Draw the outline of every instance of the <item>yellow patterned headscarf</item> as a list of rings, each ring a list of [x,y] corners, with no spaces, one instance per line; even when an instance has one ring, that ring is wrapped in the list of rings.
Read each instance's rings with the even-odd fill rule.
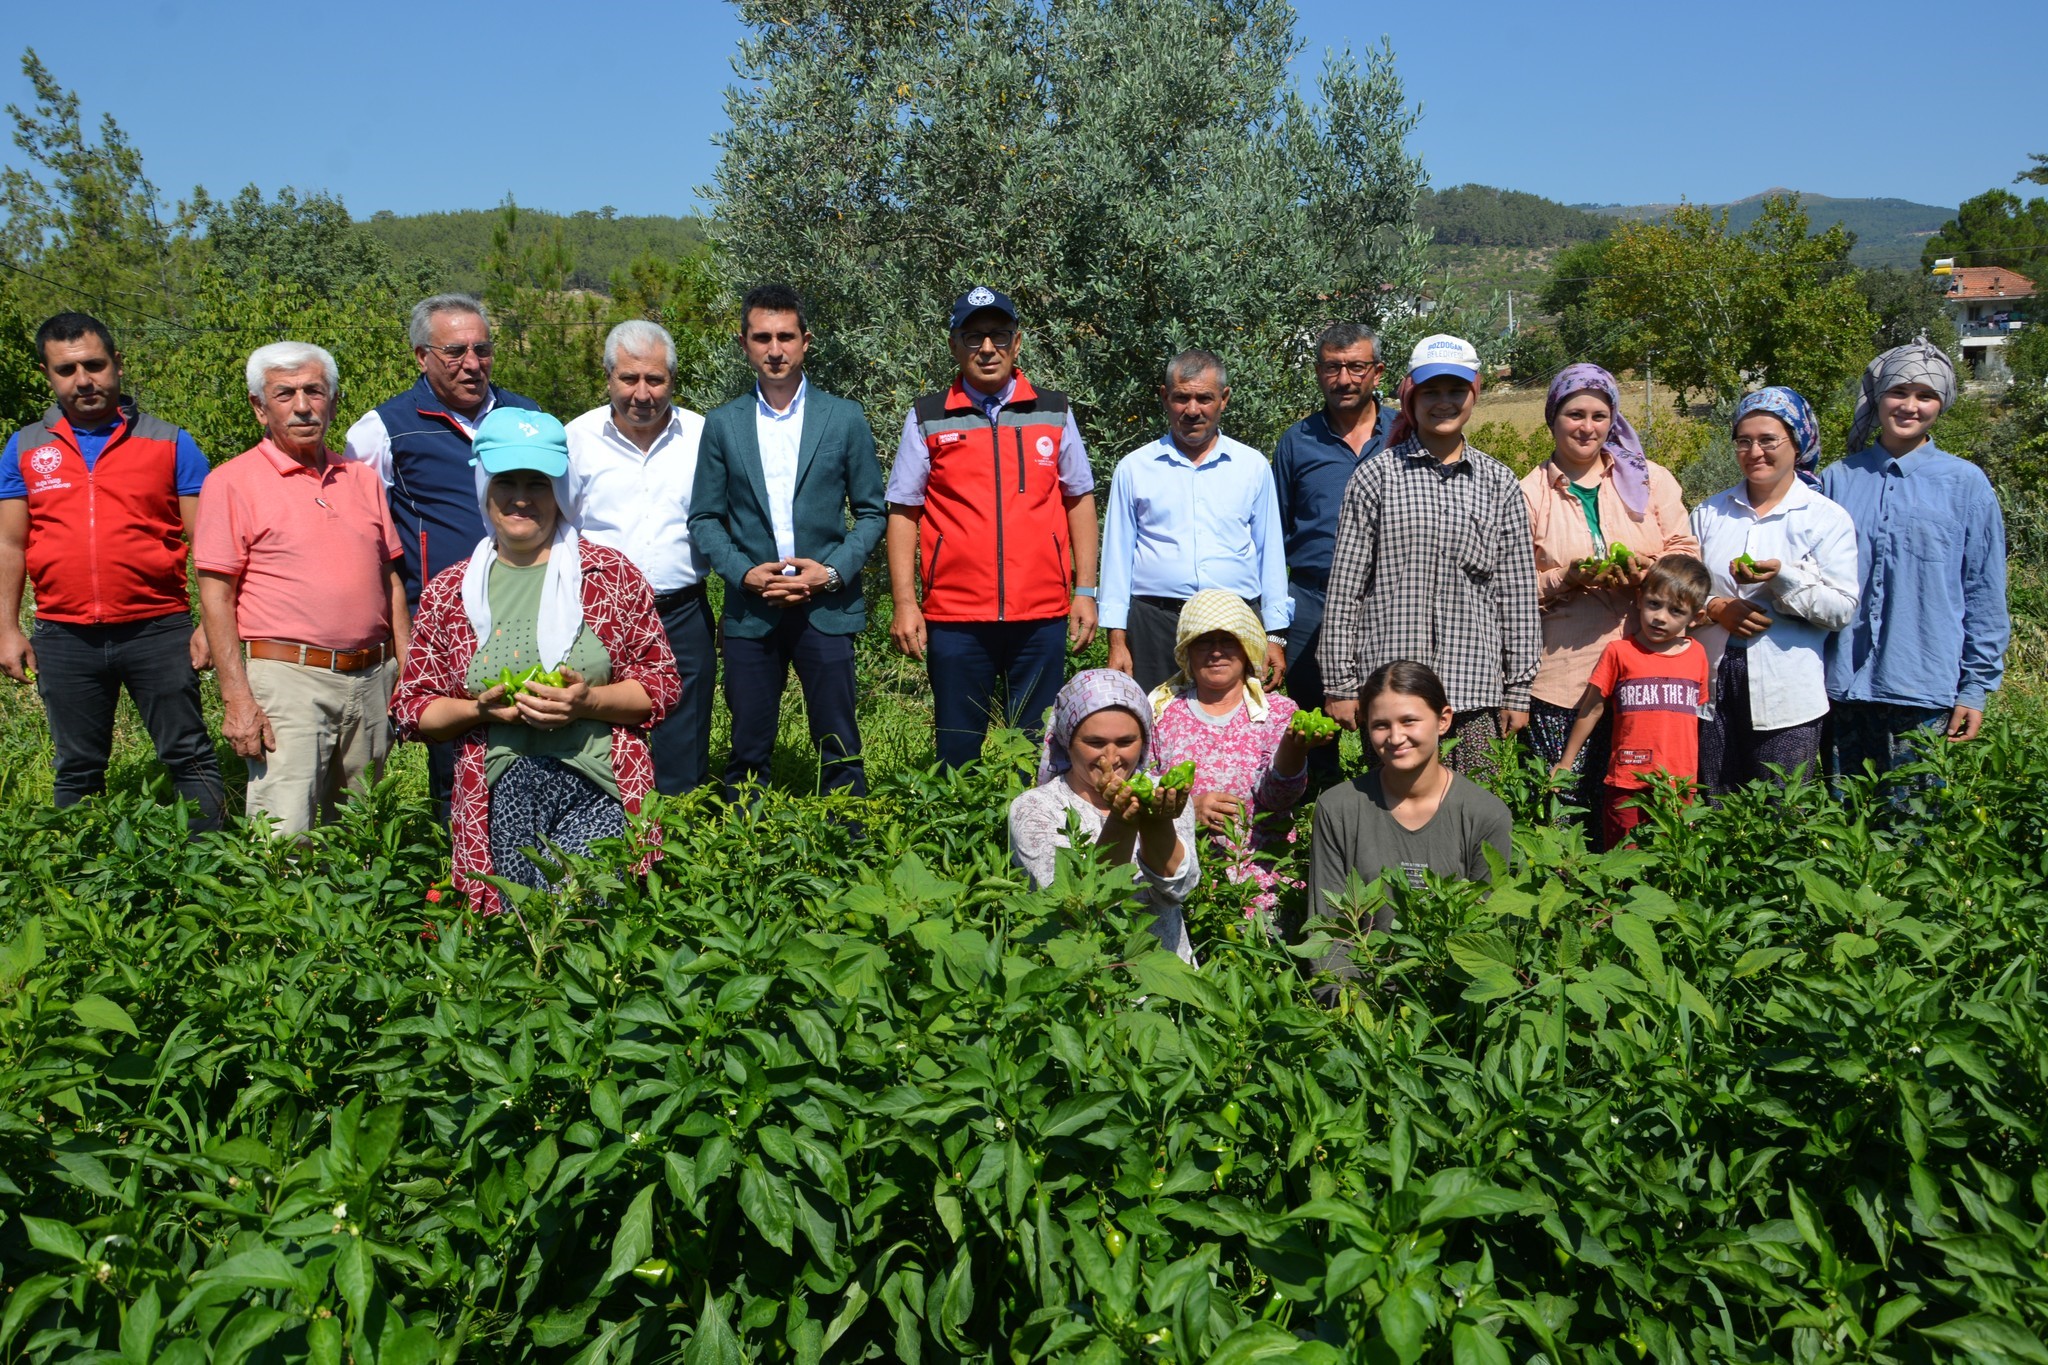
[[[1247,711],[1254,722],[1264,721],[1268,707],[1258,673],[1266,656],[1267,636],[1261,619],[1244,599],[1226,590],[1215,589],[1198,592],[1184,603],[1176,629],[1175,659],[1180,671],[1148,696],[1155,718],[1162,715],[1167,705],[1183,691],[1193,692],[1187,651],[1195,640],[1219,630],[1234,635],[1244,650],[1249,666],[1245,685]]]

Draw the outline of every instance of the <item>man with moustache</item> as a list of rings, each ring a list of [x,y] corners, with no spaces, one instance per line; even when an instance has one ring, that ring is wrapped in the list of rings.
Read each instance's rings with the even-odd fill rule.
[[[471,461],[471,441],[483,416],[498,406],[537,410],[536,402],[490,383],[494,354],[489,318],[481,302],[466,294],[440,294],[421,301],[411,311],[408,334],[422,375],[412,388],[365,413],[346,433],[345,455],[374,469],[387,491],[391,517],[404,551],[402,571],[408,602],[415,605],[423,584],[440,570],[467,558],[485,534]],[[453,745],[427,744],[430,784],[438,818],[447,824],[454,777]]]
[[[1280,438],[1272,461],[1294,615],[1288,628],[1285,664],[1289,694],[1305,707],[1321,709],[1328,701],[1315,651],[1320,634],[1331,555],[1346,484],[1359,465],[1384,447],[1395,411],[1379,401],[1377,387],[1385,370],[1374,331],[1358,323],[1335,323],[1316,339],[1315,377],[1324,397],[1323,407],[1289,428]],[[1338,745],[1311,748],[1308,757],[1312,789],[1321,790],[1339,778]]]
[[[751,289],[742,301],[740,344],[758,380],[753,392],[717,408],[706,417],[690,517],[691,533],[726,585],[721,630],[733,743],[724,781],[728,799],[741,799],[747,785],[767,782],[788,673],[796,671],[819,758],[819,791],[866,795],[858,722],[854,638],[867,624],[860,574],[883,534],[886,513],[873,436],[861,406],[811,386],[803,371],[810,340],[800,296],[788,285],[768,284]]]
[[[63,808],[104,790],[119,695],[125,687],[180,794],[197,805],[196,829],[219,829],[225,800],[219,768],[204,718],[197,675],[209,662],[204,632],[191,622],[186,561],[208,463],[189,433],[138,410],[122,392],[122,360],[105,325],[88,314],[66,311],[44,321],[36,333],[38,364],[56,401],[40,420],[13,434],[0,451],[0,673],[39,687],[53,739],[55,804]],[[35,588],[34,642],[18,628],[26,581]]]
[[[1114,473],[1104,522],[1101,625],[1109,631],[1108,667],[1129,674],[1149,693],[1177,672],[1174,650],[1181,608],[1188,597],[1207,589],[1227,589],[1254,607],[1268,632],[1265,656],[1248,661],[1274,687],[1284,678],[1288,627],[1292,617],[1273,471],[1262,453],[1223,434],[1219,426],[1231,394],[1222,360],[1211,352],[1191,348],[1169,361],[1160,391],[1168,433],[1123,457]]]
[[[603,355],[609,401],[566,424],[570,463],[565,480],[571,505],[563,510],[584,537],[620,551],[648,578],[682,684],[679,701],[649,735],[657,790],[671,796],[691,791],[706,783],[717,655],[706,591],[707,561],[692,537],[690,519],[704,417],[674,403],[675,349],[670,333],[651,321],[632,320],[615,325],[605,340]]]
[[[392,742],[388,707],[408,639],[407,589],[398,568],[403,552],[380,481],[370,468],[332,453],[325,447],[339,385],[336,362],[322,347],[287,341],[259,347],[247,360],[246,379],[252,409],[265,430],[264,440],[216,470],[201,493],[194,553],[203,616],[225,706],[222,733],[248,767],[247,813],[268,815],[275,835],[298,835],[331,818],[336,805],[355,784],[376,782]]]
[[[1078,653],[1095,638],[1098,533],[1092,467],[1065,394],[1036,387],[1016,365],[1024,335],[1012,300],[980,284],[959,297],[951,308],[948,343],[957,375],[947,388],[920,396],[907,415],[887,484],[886,551],[893,599],[892,642],[907,657],[926,660],[933,693],[937,759],[949,769],[977,758],[992,719],[1022,728],[1035,744],[1066,675],[1062,645]]]

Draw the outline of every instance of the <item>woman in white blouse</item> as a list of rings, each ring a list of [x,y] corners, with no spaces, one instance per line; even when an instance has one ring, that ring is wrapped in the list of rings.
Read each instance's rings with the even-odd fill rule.
[[[1713,704],[1700,729],[1700,781],[1717,796],[1756,780],[1778,781],[1767,764],[1789,776],[1799,769],[1817,770],[1822,723],[1828,711],[1823,659],[1826,638],[1851,620],[1858,602],[1858,565],[1854,527],[1847,512],[1820,494],[1811,478],[1819,457],[1818,426],[1806,401],[1788,388],[1766,388],[1744,398],[1734,417],[1734,440],[1744,481],[1706,501],[1692,513],[1691,525],[1714,583],[1699,636],[1714,669]]]
[[[1036,785],[1012,800],[1008,820],[1013,859],[1039,888],[1049,885],[1056,875],[1057,849],[1071,846],[1068,831],[1071,814],[1106,864],[1131,864],[1139,896],[1155,913],[1152,929],[1164,945],[1192,964],[1195,959],[1179,906],[1199,881],[1193,808],[1186,789],[1159,789],[1148,809],[1127,786],[1128,779],[1144,769],[1150,753],[1153,717],[1146,695],[1129,676],[1106,668],[1079,672],[1058,694],[1046,733]]]

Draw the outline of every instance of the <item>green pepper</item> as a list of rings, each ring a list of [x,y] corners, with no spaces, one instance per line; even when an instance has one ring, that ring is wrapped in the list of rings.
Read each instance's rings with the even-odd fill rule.
[[[1113,1259],[1120,1258],[1127,1244],[1126,1236],[1116,1225],[1110,1224],[1105,1230],[1103,1239],[1106,1247]]]
[[[36,670],[32,668],[24,668],[24,680],[32,684],[36,679]]]
[[[1297,710],[1289,722],[1289,732],[1305,737],[1314,738],[1333,733],[1340,728],[1335,721],[1329,718],[1318,709],[1309,710]]]
[[[1188,760],[1177,765],[1166,773],[1161,781],[1161,786],[1185,790],[1192,782],[1196,773],[1196,765],[1194,761]]]
[[[521,685],[508,668],[503,668],[501,672],[499,682],[505,692],[504,700],[509,702],[517,693]]]
[[[1156,784],[1150,775],[1141,772],[1133,775],[1126,783],[1126,788],[1134,794],[1144,803],[1149,803],[1155,792]]]
[[[1757,562],[1750,553],[1745,552],[1733,561],[1734,566],[1741,568],[1745,571],[1753,573],[1757,571]]]
[[[675,1268],[669,1261],[659,1258],[651,1258],[636,1265],[631,1272],[634,1277],[655,1288],[664,1288],[670,1285],[675,1277]]]

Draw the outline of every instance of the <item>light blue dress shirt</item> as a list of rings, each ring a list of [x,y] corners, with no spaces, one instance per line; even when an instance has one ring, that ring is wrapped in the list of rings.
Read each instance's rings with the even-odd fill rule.
[[[1855,525],[1861,595],[1854,619],[1830,639],[1826,655],[1826,685],[1830,699],[1936,709],[1957,705],[1980,709],[2000,683],[2009,638],[2005,529],[1997,497],[1981,469],[1930,444],[1897,458],[1876,444],[1821,470],[1822,492],[1848,512]]]
[[[1270,635],[1284,631],[1292,618],[1275,482],[1270,464],[1259,451],[1221,434],[1200,465],[1190,461],[1166,435],[1122,458],[1113,474],[1104,524],[1099,621],[1104,629],[1126,629],[1133,595],[1185,599],[1204,589],[1224,589],[1246,599],[1260,598],[1263,622]]]

